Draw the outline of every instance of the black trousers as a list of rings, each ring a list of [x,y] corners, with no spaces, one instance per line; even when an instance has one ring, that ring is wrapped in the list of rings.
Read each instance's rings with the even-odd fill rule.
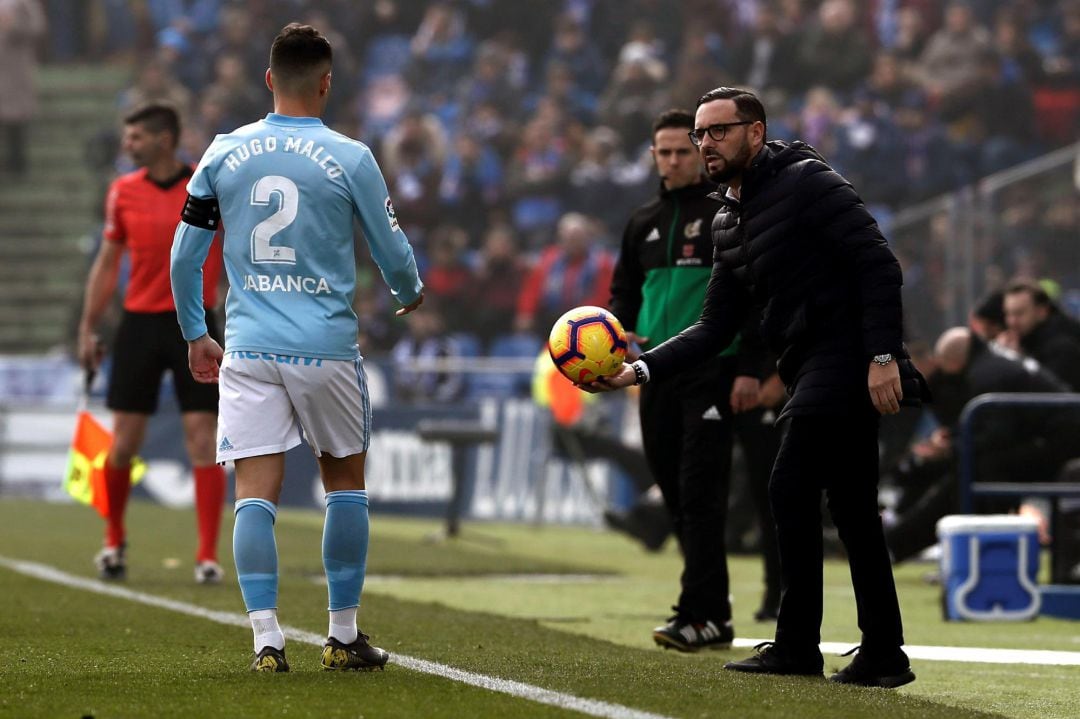
[[[695,622],[710,620],[721,623],[731,619],[725,533],[731,462],[733,427],[729,399],[733,377],[732,364],[719,360],[705,367],[675,376],[664,382],[642,385],[640,408],[644,449],[648,465],[663,495],[684,560],[677,610],[682,617]]]
[[[760,529],[760,539],[764,570],[765,594],[762,601],[762,609],[774,609],[779,606],[781,595],[781,572],[775,525],[769,498],[769,485],[771,475],[780,446],[780,431],[761,408],[734,416],[734,427],[738,442],[742,449],[746,462],[748,492],[755,509]]]
[[[770,483],[770,496],[777,527],[783,590],[775,642],[798,651],[817,651],[823,607],[821,493],[825,492],[828,508],[847,552],[864,652],[888,654],[903,644],[902,623],[890,561],[878,509],[878,415],[868,412],[849,416],[801,416],[789,417]]]

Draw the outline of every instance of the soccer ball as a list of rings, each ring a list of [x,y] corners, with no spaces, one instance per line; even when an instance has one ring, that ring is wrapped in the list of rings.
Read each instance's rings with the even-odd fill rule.
[[[616,317],[603,308],[592,306],[581,306],[568,311],[555,322],[548,339],[548,349],[555,367],[571,381],[581,384],[588,383],[600,377],[612,375],[618,371],[625,359],[628,346],[625,331]]]

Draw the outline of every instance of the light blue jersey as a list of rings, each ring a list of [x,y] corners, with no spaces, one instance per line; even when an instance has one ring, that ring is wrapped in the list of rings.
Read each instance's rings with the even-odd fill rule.
[[[225,347],[230,351],[264,352],[307,357],[348,360],[357,357],[357,319],[352,307],[356,281],[352,218],[358,218],[374,259],[393,295],[404,306],[416,301],[422,290],[413,252],[397,221],[384,179],[370,150],[363,144],[331,130],[318,119],[270,114],[264,119],[215,138],[187,186],[191,198],[216,199],[225,230],[224,257],[230,288],[226,302]],[[202,239],[209,233],[181,221],[174,240],[172,282],[184,339],[193,340],[206,332],[199,269],[206,251]],[[191,298],[198,296],[198,313]]]

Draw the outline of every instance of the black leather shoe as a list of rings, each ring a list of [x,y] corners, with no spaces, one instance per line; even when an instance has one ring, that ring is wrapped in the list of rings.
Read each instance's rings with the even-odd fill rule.
[[[871,653],[863,651],[859,646],[841,656],[847,656],[857,652],[851,663],[843,669],[829,677],[829,681],[837,683],[869,687],[895,688],[913,682],[916,677],[911,669],[907,655],[899,648],[887,653]]]
[[[773,642],[764,642],[755,646],[756,654],[744,660],[728,662],[724,665],[724,669],[741,672],[780,675],[809,676],[823,678],[823,658],[816,648],[802,652],[793,652]]]

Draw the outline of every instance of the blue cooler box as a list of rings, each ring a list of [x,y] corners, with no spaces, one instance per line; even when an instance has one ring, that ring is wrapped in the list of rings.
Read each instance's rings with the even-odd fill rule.
[[[946,620],[968,620],[981,621],[1033,619],[1040,611],[1040,594],[1037,582],[1040,550],[1036,520],[1014,515],[953,515],[942,518],[937,524],[937,534],[942,548],[941,563],[943,615]]]

